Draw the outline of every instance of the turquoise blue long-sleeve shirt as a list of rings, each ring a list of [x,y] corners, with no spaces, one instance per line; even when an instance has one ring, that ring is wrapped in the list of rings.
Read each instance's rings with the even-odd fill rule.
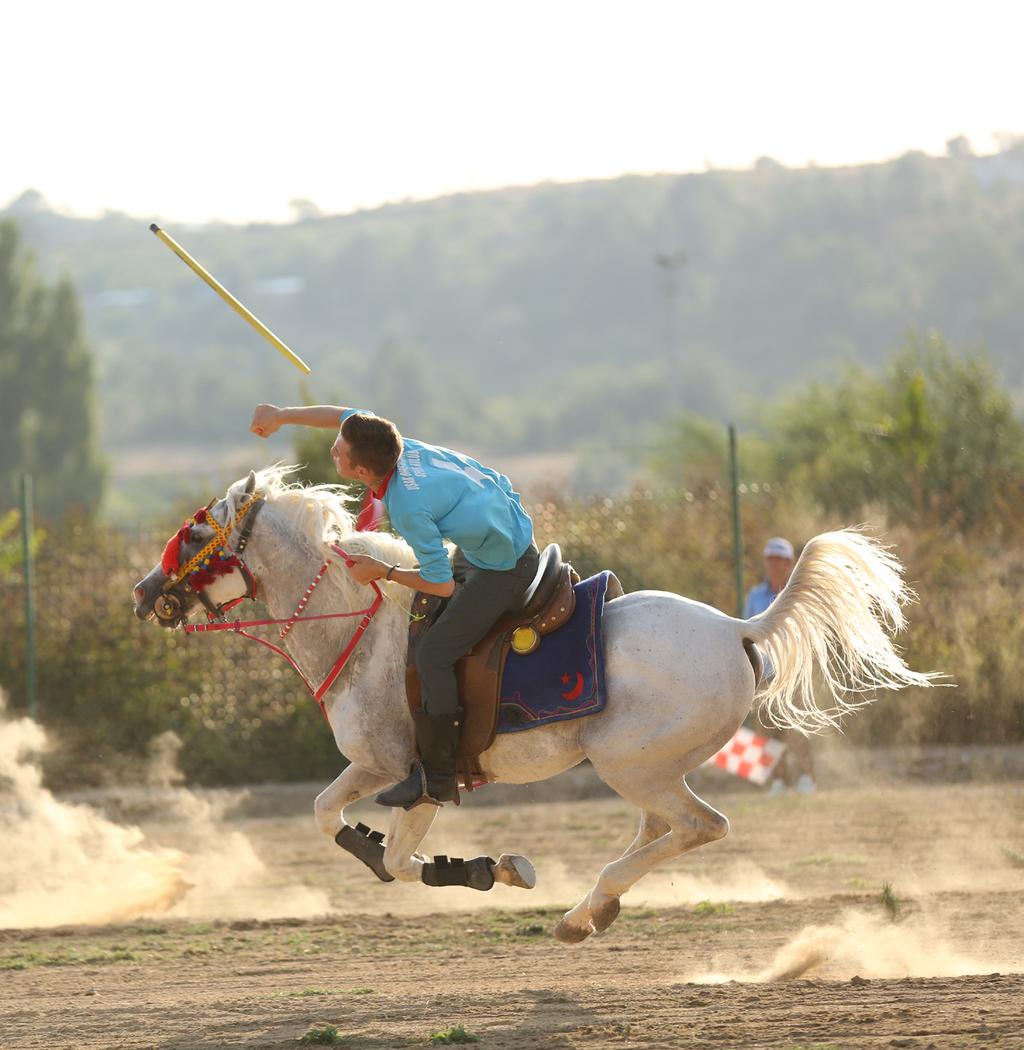
[[[386,480],[383,493],[374,494],[384,502],[392,528],[408,542],[417,556],[421,577],[432,583],[446,583],[454,577],[443,540],[455,542],[470,563],[482,569],[511,570],[533,541],[533,524],[508,478],[462,453],[403,437],[403,452],[391,476]],[[339,423],[353,413],[373,414],[360,409],[350,409],[341,415]]]

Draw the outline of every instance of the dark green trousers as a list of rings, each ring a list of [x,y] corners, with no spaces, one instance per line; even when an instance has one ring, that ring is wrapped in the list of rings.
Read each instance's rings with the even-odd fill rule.
[[[539,552],[533,542],[512,569],[503,571],[481,569],[468,562],[457,548],[453,561],[456,590],[438,619],[417,644],[416,665],[420,677],[424,710],[431,716],[453,716],[460,705],[454,668],[457,661],[488,633],[501,616],[519,600],[535,577],[539,562]]]

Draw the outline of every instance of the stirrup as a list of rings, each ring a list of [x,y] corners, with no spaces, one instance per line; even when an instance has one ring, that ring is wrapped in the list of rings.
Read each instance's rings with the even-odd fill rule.
[[[406,779],[378,794],[375,801],[383,806],[400,807],[408,811],[419,805],[428,804],[439,806],[450,799],[438,799],[431,794],[426,769],[420,759],[416,759],[410,768],[410,772]],[[453,796],[450,801],[459,802],[457,776],[453,774]],[[409,801],[411,791],[418,791],[417,796]],[[433,774],[432,779],[443,778],[445,774]]]

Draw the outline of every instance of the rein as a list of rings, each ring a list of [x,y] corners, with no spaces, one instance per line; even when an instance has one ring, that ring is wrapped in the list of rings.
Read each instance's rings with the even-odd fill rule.
[[[332,559],[327,559],[317,575],[307,589],[293,614],[287,619],[271,619],[224,621],[213,621],[203,624],[184,624],[183,629],[188,633],[204,633],[214,631],[231,631],[257,642],[285,658],[299,675],[310,694],[318,703],[325,719],[329,722],[323,697],[342,671],[355,650],[358,643],[382,604],[384,597],[376,581],[370,581],[370,586],[375,593],[374,601],[367,608],[355,611],[320,614],[305,616],[300,615],[313,591],[328,569],[334,563]],[[353,636],[318,687],[314,688],[292,656],[279,646],[248,632],[243,628],[281,624],[285,624],[285,628],[280,632],[280,638],[284,638],[296,622],[352,617],[363,616]],[[351,561],[343,549],[332,542],[331,548],[351,565]]]

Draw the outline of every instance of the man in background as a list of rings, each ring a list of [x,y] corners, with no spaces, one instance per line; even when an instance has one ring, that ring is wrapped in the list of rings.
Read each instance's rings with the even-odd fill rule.
[[[748,593],[744,607],[743,618],[748,619],[767,610],[787,583],[794,567],[794,549],[790,541],[781,537],[774,537],[766,543],[763,553],[765,572],[765,579]]]
[[[782,537],[772,537],[766,544],[763,552],[765,579],[748,593],[744,607],[743,619],[749,619],[767,610],[788,582],[795,563],[795,551],[790,541]],[[815,790],[813,756],[808,738],[794,730],[775,730],[786,743],[786,750],[780,759],[768,792],[774,796],[792,787],[801,794],[810,794]],[[765,669],[766,676],[773,673],[770,662],[766,660]]]

